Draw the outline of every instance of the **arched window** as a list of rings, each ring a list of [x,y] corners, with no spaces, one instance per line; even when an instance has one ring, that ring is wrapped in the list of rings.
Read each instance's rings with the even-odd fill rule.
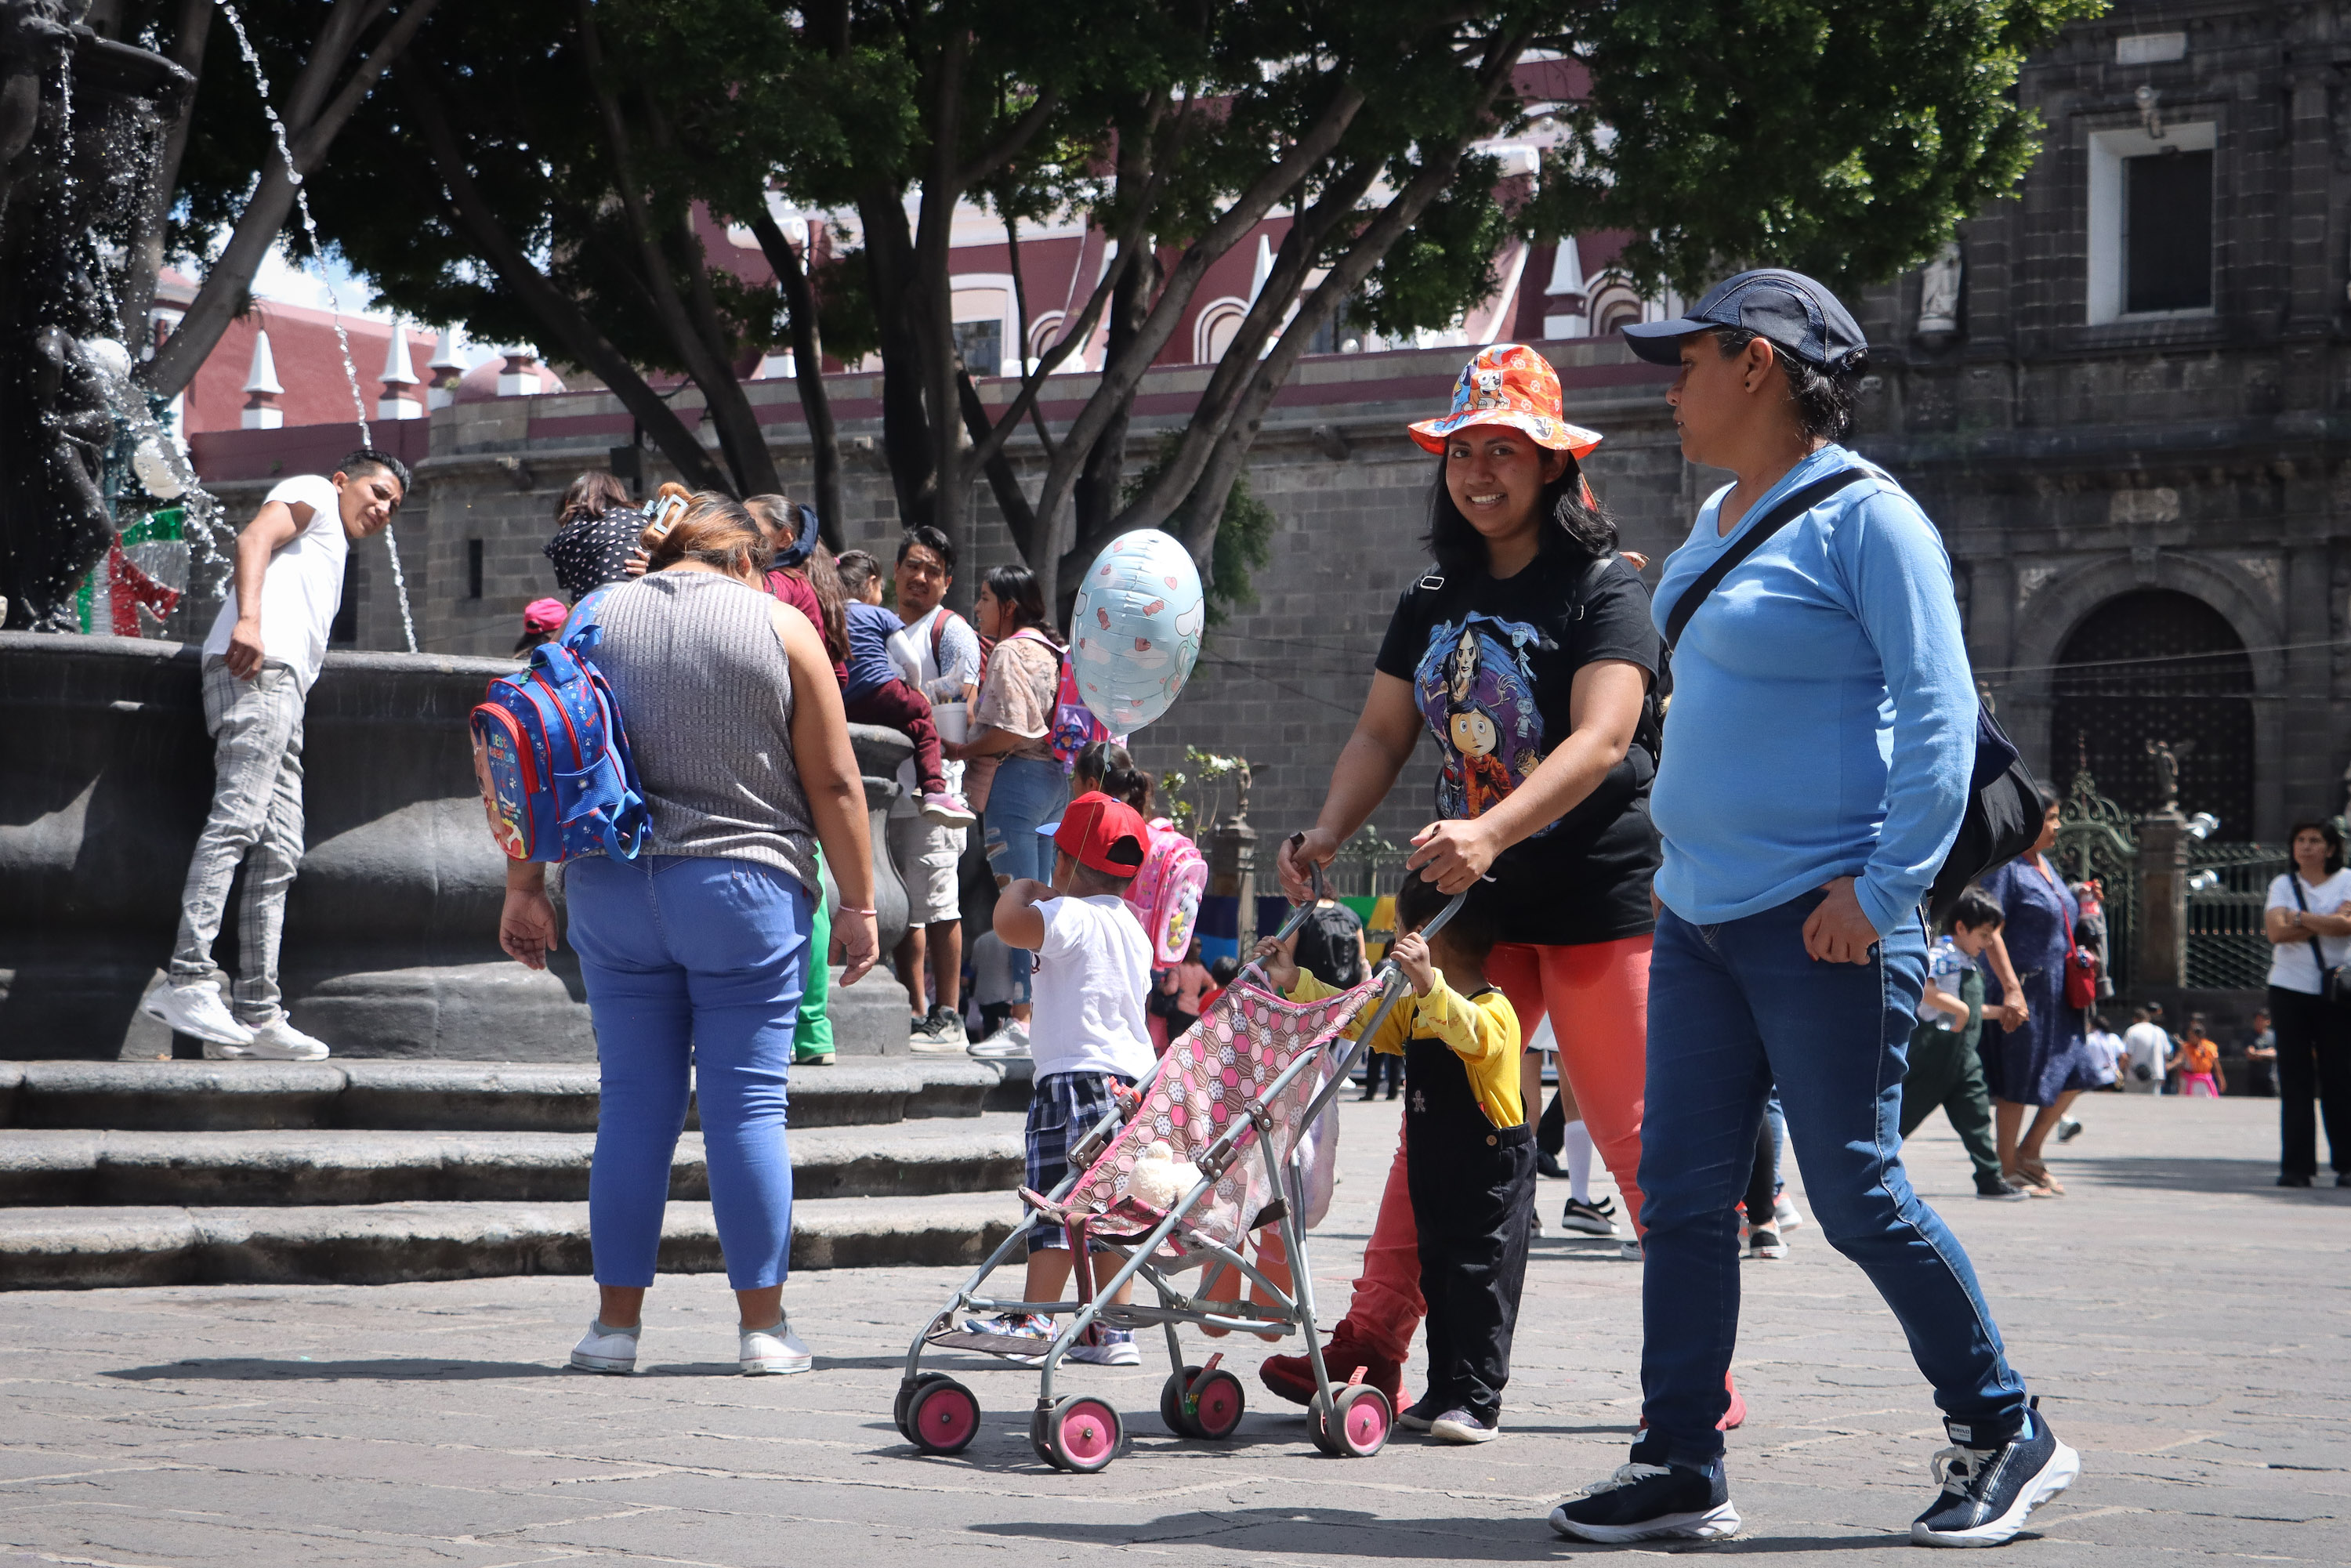
[[[1611,335],[1623,326],[1640,322],[1645,317],[1644,302],[1636,292],[1621,278],[1613,277],[1593,289],[1589,308],[1593,332],[1598,336]]]
[[[1213,363],[1218,361],[1231,343],[1247,314],[1249,302],[1240,298],[1228,297],[1211,301],[1200,308],[1194,325],[1194,359],[1196,363]]]
[[[2117,596],[2098,606],[2066,638],[2053,675],[2050,757],[2062,790],[2086,764],[2100,792],[2135,813],[2159,806],[2155,764],[2146,750],[2148,740],[2193,744],[2179,765],[2179,807],[2185,813],[2210,812],[2221,820],[2218,838],[2247,841],[2253,833],[2253,669],[2241,640],[2221,612],[2189,593],[2150,589]]]

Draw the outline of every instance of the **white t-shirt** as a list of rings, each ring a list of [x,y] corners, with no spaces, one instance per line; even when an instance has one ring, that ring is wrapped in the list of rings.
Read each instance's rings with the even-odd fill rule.
[[[1937,939],[1928,955],[1928,977],[1939,990],[1956,998],[1959,996],[1965,972],[1975,961],[1959,951],[1954,940],[1947,936]],[[1966,1019],[1925,1001],[1923,994],[1915,1012],[1920,1020],[1931,1022],[1943,1030],[1955,1031],[1961,1028]]]
[[[2116,1082],[2120,1071],[2119,1064],[2126,1051],[2123,1039],[2108,1031],[2092,1030],[2085,1036],[2098,1085],[2103,1086]]]
[[[2323,977],[2307,939],[2273,946],[2268,985],[2313,996],[2323,993]],[[2351,894],[2351,868],[2333,873],[2314,888],[2304,882],[2300,890],[2310,913],[2332,915]],[[2265,907],[2272,909],[2298,907],[2291,880],[2299,873],[2290,873],[2273,879]],[[2319,936],[2318,942],[2329,967],[2351,962],[2351,937]]]
[[[962,706],[964,686],[977,685],[981,653],[976,632],[961,616],[954,617],[940,634],[938,653],[946,667],[933,657],[932,624],[946,609],[941,604],[886,639],[886,652],[903,681],[932,700],[935,713],[950,704]],[[900,818],[915,816],[917,780],[911,757],[896,770],[900,791],[888,815]],[[943,760],[942,774],[950,793],[961,793],[966,764]],[[951,830],[960,839],[962,830]]]
[[[2165,1065],[2170,1051],[2170,1038],[2162,1028],[2151,1022],[2137,1022],[2125,1032],[2124,1040],[2128,1051],[2132,1079],[2141,1082],[2161,1082],[2165,1076]],[[2140,1080],[2137,1070],[2143,1065],[2148,1069],[2147,1076]]]
[[[288,665],[305,694],[320,673],[331,626],[340,604],[349,543],[340,514],[338,492],[329,478],[315,474],[290,477],[272,488],[264,501],[308,506],[312,515],[298,534],[273,554],[265,570],[259,625],[265,660]],[[204,659],[225,655],[240,612],[234,580],[202,649]]]
[[[1145,999],[1150,983],[1150,946],[1141,926],[1123,899],[1114,894],[1087,897],[1060,896],[1036,904],[1046,927],[1031,978],[1033,1014],[1030,1042],[1036,1077],[1061,1072],[1115,1072],[1140,1080],[1151,1071],[1155,1059],[1149,1040]]]

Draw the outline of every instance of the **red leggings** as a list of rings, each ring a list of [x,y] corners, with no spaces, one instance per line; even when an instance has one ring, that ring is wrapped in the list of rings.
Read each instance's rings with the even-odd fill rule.
[[[899,730],[914,741],[917,789],[924,794],[945,793],[940,741],[929,701],[901,679],[893,679],[854,699],[844,699],[844,716],[849,722],[875,725]]]
[[[1626,1214],[1640,1235],[1641,1194],[1637,1182],[1646,1068],[1646,1022],[1651,936],[1644,936],[1600,943],[1568,946],[1499,945],[1486,963],[1486,977],[1505,993],[1519,1019],[1522,1038],[1531,1037],[1548,1012],[1560,1050],[1560,1065],[1598,1150],[1624,1196]],[[1426,1310],[1420,1289],[1416,1230],[1407,1188],[1405,1152],[1401,1136],[1346,1318],[1359,1342],[1400,1362]]]

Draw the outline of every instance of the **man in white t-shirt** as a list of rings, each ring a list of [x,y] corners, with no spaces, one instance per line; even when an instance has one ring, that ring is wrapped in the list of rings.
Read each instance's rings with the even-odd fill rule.
[[[333,621],[340,608],[350,543],[383,531],[409,489],[409,473],[398,460],[363,449],[351,455],[333,476],[298,476],[277,485],[237,539],[232,587],[202,648],[202,686],[207,729],[216,741],[214,798],[186,874],[180,926],[167,978],[141,1002],[142,1011],[204,1042],[211,1059],[319,1060],[329,1054],[328,1046],[293,1028],[282,1009],[277,971],[285,902],[305,848],[301,756],[306,695],[320,673]],[[242,864],[247,871],[238,916],[238,963],[233,1011],[220,995],[213,956],[233,878]]]
[[[2123,1084],[2127,1092],[2160,1094],[2172,1042],[2168,1033],[2152,1020],[2152,1009],[2143,1006],[2134,1009],[2132,1025],[2125,1031],[2124,1040],[2128,1057],[2123,1071]]]
[[[900,791],[887,816],[887,837],[892,861],[909,898],[908,929],[894,956],[896,971],[918,1012],[910,1044],[917,1053],[962,1054],[968,1041],[959,1006],[962,952],[958,867],[966,846],[966,829],[935,823],[921,814],[912,758],[898,770]],[[925,526],[910,530],[900,542],[893,578],[898,613],[905,627],[887,640],[888,654],[905,684],[929,699],[943,738],[962,741],[965,706],[980,680],[980,649],[977,633],[967,621],[942,603],[955,571],[955,549],[943,531]],[[962,793],[966,763],[946,761],[942,769],[948,792]],[[925,967],[930,974],[930,1006],[924,1008]]]

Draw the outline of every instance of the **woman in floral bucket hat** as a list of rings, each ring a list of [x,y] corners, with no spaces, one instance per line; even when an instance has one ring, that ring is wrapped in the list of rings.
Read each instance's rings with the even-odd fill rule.
[[[1451,894],[1468,888],[1501,933],[1486,974],[1508,997],[1526,1037],[1550,1014],[1563,1073],[1634,1218],[1637,1212],[1652,879],[1660,857],[1646,803],[1656,755],[1635,740],[1661,659],[1647,594],[1579,468],[1602,437],[1565,420],[1557,372],[1525,345],[1495,344],[1465,366],[1446,414],[1408,427],[1416,442],[1441,458],[1430,498],[1429,548],[1437,563],[1403,593],[1378,655],[1364,710],[1337,761],[1315,826],[1280,849],[1278,864],[1285,893],[1304,897],[1309,862],[1326,865],[1395,786],[1425,726],[1438,740],[1437,819],[1417,834],[1406,870]],[[1415,1229],[1400,1150],[1347,1316],[1325,1356],[1363,1366],[1393,1396],[1422,1304]],[[1313,1391],[1301,1357],[1275,1357],[1261,1373],[1270,1389],[1303,1402]],[[1590,1214],[1583,1228],[1605,1229],[1614,1217]],[[1406,1424],[1426,1427],[1429,1412],[1415,1407]]]

